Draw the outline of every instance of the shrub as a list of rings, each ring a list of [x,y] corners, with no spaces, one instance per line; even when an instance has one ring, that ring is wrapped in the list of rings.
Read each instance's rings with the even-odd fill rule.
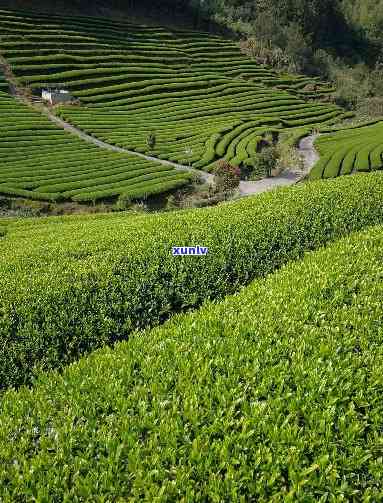
[[[286,169],[299,169],[302,171],[304,168],[304,162],[297,149],[288,142],[284,143],[280,143],[277,147],[277,152],[278,158],[276,164],[276,168],[281,170]]]
[[[166,209],[169,210],[173,210],[177,208],[178,206],[176,197],[172,194],[168,196],[166,200]]]
[[[260,65],[264,65],[280,69],[287,68],[293,64],[291,57],[284,51],[278,47],[272,47],[264,42],[251,37],[250,39],[240,41],[240,47],[241,51],[248,56],[252,57]]]
[[[320,181],[291,188],[274,191],[211,208],[152,215],[128,217],[119,213],[82,217],[61,217],[59,226],[54,218],[26,222],[21,226],[9,224],[9,235],[1,243],[2,259],[0,263],[0,309],[2,313],[0,328],[0,382],[2,387],[27,383],[42,369],[59,367],[100,346],[129,337],[132,330],[162,322],[175,312],[195,307],[208,299],[219,298],[235,291],[254,278],[270,273],[287,261],[298,258],[304,253],[352,231],[383,221],[383,176],[378,172],[351,177],[344,177],[331,181]],[[172,246],[194,246],[198,244],[208,247],[210,252],[204,257],[172,257]]]
[[[240,180],[240,168],[233,166],[228,162],[224,160],[219,160],[221,161],[217,161],[215,167],[213,171],[214,177],[214,181],[216,188],[218,192],[229,192],[233,190],[239,186]]]
[[[150,151],[154,150],[156,143],[156,136],[154,132],[150,132],[146,139],[146,144],[149,150]]]

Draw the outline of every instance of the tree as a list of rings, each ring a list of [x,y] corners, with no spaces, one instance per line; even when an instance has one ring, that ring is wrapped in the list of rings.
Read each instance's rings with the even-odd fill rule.
[[[149,150],[151,151],[155,148],[156,142],[156,136],[154,132],[150,132],[146,139],[146,143]]]
[[[267,177],[270,177],[273,169],[276,167],[279,157],[277,149],[274,147],[267,147],[260,152],[257,156],[255,160],[255,166],[259,171],[263,171]]]
[[[233,190],[239,186],[240,182],[240,171],[239,167],[232,166],[230,163],[223,159],[218,161],[215,166],[213,171],[214,177],[214,183],[218,191],[229,192]]]

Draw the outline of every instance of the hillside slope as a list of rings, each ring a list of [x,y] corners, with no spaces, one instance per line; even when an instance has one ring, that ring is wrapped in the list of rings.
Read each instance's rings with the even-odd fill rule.
[[[326,97],[333,89],[317,79],[291,75],[279,75],[276,71],[258,64],[241,53],[236,43],[220,37],[186,30],[172,30],[95,18],[50,16],[3,11],[0,22],[1,51],[20,83],[38,92],[46,85],[61,83],[82,103],[77,107],[62,107],[59,113],[72,123],[106,141],[140,152],[148,151],[145,138],[154,130],[157,139],[154,151],[156,156],[201,168],[209,169],[215,160],[223,157],[237,165],[253,164],[264,134],[271,129],[278,133],[286,129],[335,123],[342,115],[342,110],[333,105],[309,100]]]
[[[82,217],[53,219],[22,220],[9,225],[5,237],[0,238],[0,309],[2,316],[0,327],[0,388],[30,382],[39,370],[61,367],[93,349],[128,337],[132,330],[161,323],[175,313],[199,306],[208,299],[218,299],[237,290],[254,278],[268,274],[289,260],[297,259],[304,253],[348,233],[383,222],[383,177],[380,172],[326,182],[321,181],[272,192],[211,208],[150,215],[130,216],[124,213]],[[208,247],[207,256],[172,256],[173,247],[198,246]]]
[[[383,120],[377,120],[369,124],[362,124],[352,127],[337,128],[333,132],[330,127],[327,131],[329,133],[322,136],[317,140],[316,145],[321,154],[321,158],[311,171],[310,176],[311,179],[323,178],[333,178],[342,175],[358,172],[367,172],[382,169],[383,165]]]

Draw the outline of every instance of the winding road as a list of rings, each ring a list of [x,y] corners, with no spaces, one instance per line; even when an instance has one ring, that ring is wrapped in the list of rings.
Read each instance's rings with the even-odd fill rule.
[[[305,137],[299,142],[298,151],[303,160],[303,164],[302,168],[298,167],[284,170],[280,175],[274,177],[266,178],[254,182],[250,181],[242,181],[240,184],[240,192],[242,196],[256,194],[275,189],[276,188],[295,184],[307,176],[314,164],[319,160],[319,156],[314,146],[314,142],[319,135],[318,134]]]
[[[265,192],[280,187],[292,185],[303,179],[310,171],[312,167],[318,160],[319,156],[314,147],[314,142],[318,135],[312,135],[304,138],[299,142],[298,150],[303,160],[303,168],[290,169],[283,171],[280,175],[255,181],[241,181],[239,188],[240,195],[245,196]],[[82,139],[103,148],[117,152],[126,153],[143,158],[147,160],[174,167],[179,170],[191,172],[202,177],[205,182],[209,183],[213,183],[213,175],[207,172],[169,161],[150,156],[127,149],[115,146],[96,138],[58,117],[45,105],[40,105],[40,107],[50,120],[58,126],[76,135]]]
[[[212,183],[213,179],[213,175],[209,173],[186,166],[140,153],[124,148],[118,147],[100,140],[88,134],[53,114],[49,108],[43,105],[38,106],[47,116],[51,121],[60,127],[76,135],[82,139],[103,148],[121,153],[126,153],[165,165],[171,166],[181,171],[187,171],[193,173],[202,177],[205,182]]]

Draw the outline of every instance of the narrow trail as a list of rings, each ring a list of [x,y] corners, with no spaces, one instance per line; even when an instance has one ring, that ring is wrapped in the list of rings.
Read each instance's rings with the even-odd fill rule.
[[[16,98],[46,115],[54,124],[63,129],[70,132],[83,140],[105,149],[121,153],[125,153],[167,166],[171,166],[180,171],[186,171],[198,175],[207,183],[213,184],[213,175],[204,171],[170,161],[161,159],[107,143],[92,136],[80,129],[57,116],[52,112],[51,108],[40,101],[33,101],[24,88],[19,86],[11,70],[6,61],[0,54],[0,67],[3,71],[10,85],[10,93]],[[314,143],[319,134],[304,137],[299,143],[298,150],[303,160],[303,169],[297,168],[286,170],[279,175],[274,177],[266,178],[256,181],[241,181],[239,187],[239,192],[241,196],[246,196],[260,193],[280,187],[292,185],[303,179],[310,171],[320,157],[314,147]]]

